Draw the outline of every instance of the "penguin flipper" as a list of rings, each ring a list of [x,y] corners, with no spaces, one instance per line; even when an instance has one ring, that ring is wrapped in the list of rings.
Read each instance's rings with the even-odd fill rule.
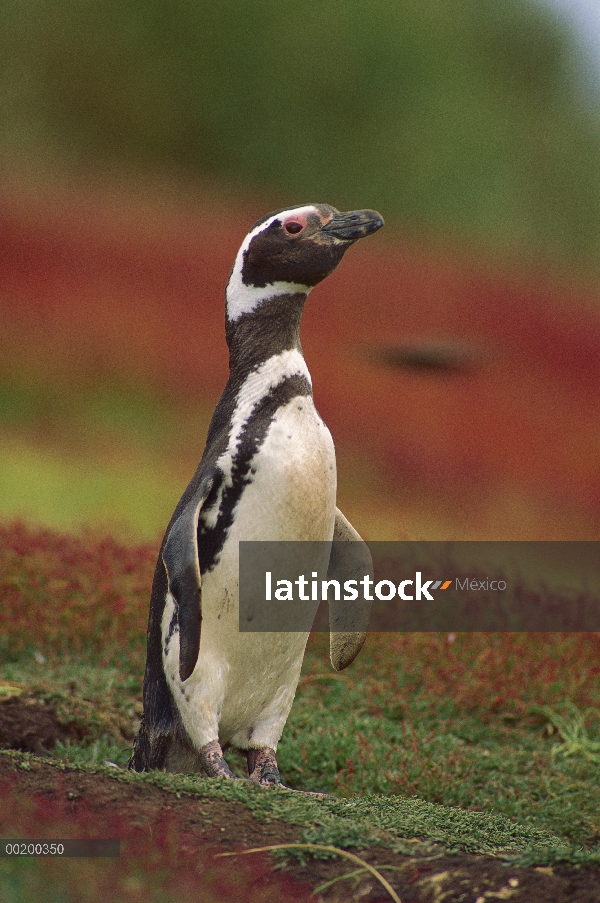
[[[179,669],[180,680],[184,681],[191,675],[195,667],[199,652],[202,614],[201,597],[201,576],[197,533],[199,514],[212,486],[212,480],[201,482],[196,492],[189,500],[171,527],[162,550],[162,558],[167,574],[169,590],[177,603],[180,648]]]
[[[365,641],[370,611],[370,605],[360,598],[355,603],[329,599],[330,657],[333,668],[337,671],[341,671],[350,665],[358,655]],[[336,508],[335,523],[327,579],[346,580],[350,578],[360,579],[366,575],[373,577],[373,563],[369,548],[339,509]],[[335,629],[341,625],[346,627],[350,624],[358,629],[352,631]],[[345,548],[345,542],[353,545]]]

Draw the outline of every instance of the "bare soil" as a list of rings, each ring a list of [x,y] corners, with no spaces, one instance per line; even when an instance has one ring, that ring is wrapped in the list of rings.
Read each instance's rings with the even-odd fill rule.
[[[224,873],[230,872],[236,859],[213,859],[216,853],[272,844],[301,842],[301,829],[277,821],[261,822],[243,805],[219,800],[188,798],[148,785],[132,785],[97,774],[64,770],[39,761],[0,756],[0,793],[5,813],[15,798],[23,811],[46,806],[66,825],[73,824],[118,825],[123,857],[141,844],[154,845],[168,832],[170,845],[179,851],[183,860],[210,859],[212,870],[218,862]],[[404,902],[421,901],[432,903],[474,903],[497,899],[538,903],[596,903],[600,900],[600,870],[568,867],[540,868],[514,868],[495,858],[467,854],[449,855],[440,850],[424,858],[399,855],[380,847],[355,852],[374,866],[391,865],[402,869],[382,872]],[[45,755],[58,738],[64,739],[69,730],[59,724],[50,706],[40,706],[23,694],[6,700],[0,706],[0,746]],[[274,862],[265,854],[255,854],[263,860],[252,873],[252,881],[267,881],[281,889],[281,899],[308,899],[311,890],[325,882],[356,869],[348,860],[308,860],[304,866],[291,858],[284,870],[270,871]],[[371,876],[339,882],[322,893],[322,899],[336,903],[361,900],[370,903],[391,899],[385,890]]]
[[[41,703],[27,690],[21,692],[18,684],[13,684],[17,695],[1,698],[0,711],[0,748],[17,750],[43,756],[55,746],[57,740],[63,742],[67,739],[81,740],[81,735],[75,725],[65,726],[59,722],[51,705]],[[2,690],[11,690],[10,685],[3,681]]]

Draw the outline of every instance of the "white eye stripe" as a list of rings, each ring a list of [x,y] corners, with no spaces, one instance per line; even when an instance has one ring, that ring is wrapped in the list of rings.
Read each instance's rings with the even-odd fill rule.
[[[301,284],[276,281],[264,287],[258,287],[245,285],[242,280],[242,273],[244,261],[244,254],[255,237],[269,228],[275,220],[284,220],[293,216],[318,212],[314,205],[306,205],[301,207],[291,208],[273,215],[249,232],[242,243],[237,255],[226,289],[227,309],[227,316],[230,321],[234,321],[244,314],[252,312],[262,302],[278,294],[302,293],[307,294],[312,288]]]
[[[312,213],[318,214],[317,208],[313,205],[306,205],[299,207],[285,210],[271,216],[267,220],[256,227],[247,235],[239,251],[246,250],[251,240],[259,234],[269,228],[275,220],[281,220],[282,222],[294,216],[299,216]]]

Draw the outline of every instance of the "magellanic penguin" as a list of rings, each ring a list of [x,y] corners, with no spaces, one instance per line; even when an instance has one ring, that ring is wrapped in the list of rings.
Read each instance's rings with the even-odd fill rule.
[[[336,268],[350,245],[384,225],[380,214],[369,210],[341,213],[329,205],[312,204],[274,212],[260,220],[244,238],[229,278],[226,295],[226,336],[230,354],[230,377],[211,420],[204,455],[171,520],[159,554],[151,596],[146,667],[143,692],[144,710],[129,767],[139,771],[159,769],[233,778],[222,751],[227,744],[247,752],[249,779],[263,785],[281,784],[275,753],[293,701],[308,633],[244,633],[239,630],[238,596],[240,540],[361,540],[336,506],[336,465],[332,437],[313,405],[311,378],[300,346],[299,325],[308,292]],[[366,634],[331,631],[331,658],[334,668],[342,670],[356,658]]]

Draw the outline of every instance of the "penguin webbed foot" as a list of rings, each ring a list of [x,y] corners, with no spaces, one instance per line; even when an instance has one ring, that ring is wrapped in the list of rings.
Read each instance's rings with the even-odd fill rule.
[[[247,756],[249,781],[266,787],[273,786],[283,786],[277,763],[275,752],[272,748],[266,747],[259,749],[247,749]]]
[[[230,779],[236,779],[224,757],[222,749],[218,741],[214,740],[204,746],[200,750],[199,755],[203,770],[208,777],[218,777]]]
[[[330,794],[311,791],[304,791],[290,787],[282,782],[274,749],[267,747],[259,749],[247,749],[247,756],[249,781],[263,787],[277,787],[290,792],[303,794],[321,798],[331,798]]]

